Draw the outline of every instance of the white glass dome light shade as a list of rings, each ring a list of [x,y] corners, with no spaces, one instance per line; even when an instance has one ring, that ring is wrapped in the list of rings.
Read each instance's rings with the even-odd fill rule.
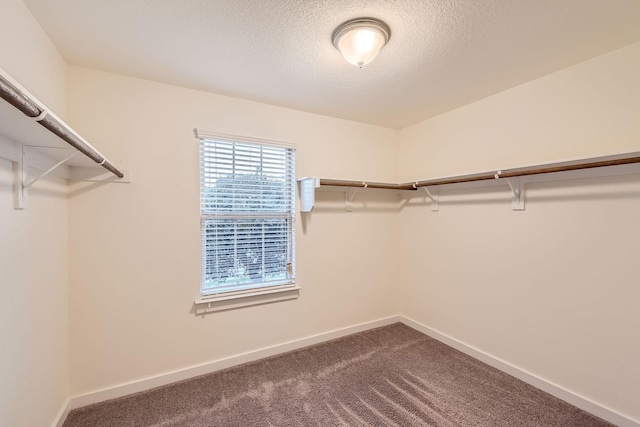
[[[343,55],[348,62],[361,68],[373,60],[378,54],[381,48],[388,42],[390,35],[390,29],[384,22],[370,18],[361,18],[344,23],[335,30],[332,37],[333,44]]]
[[[338,43],[338,48],[342,53],[345,59],[349,62],[361,68],[370,62],[376,57],[384,43],[384,38],[379,30],[367,28],[354,29],[348,32],[341,37]]]

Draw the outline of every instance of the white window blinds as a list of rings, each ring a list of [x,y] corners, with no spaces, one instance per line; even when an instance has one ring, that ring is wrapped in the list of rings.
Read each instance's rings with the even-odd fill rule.
[[[295,149],[253,143],[201,138],[200,145],[202,267],[201,296],[233,292],[247,292],[253,289],[293,284],[295,267],[294,240],[295,194]]]

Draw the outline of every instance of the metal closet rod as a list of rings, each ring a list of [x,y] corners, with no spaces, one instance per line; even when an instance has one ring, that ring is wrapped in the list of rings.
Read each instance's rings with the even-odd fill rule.
[[[35,120],[41,125],[57,136],[112,173],[119,178],[123,178],[124,174],[120,171],[101,154],[85,141],[77,135],[63,122],[43,109],[33,100],[0,75],[0,97],[29,117]]]
[[[386,189],[399,190],[415,190],[420,187],[429,187],[450,184],[466,183],[478,181],[493,180],[501,178],[510,178],[550,173],[588,169],[602,167],[622,165],[640,163],[640,156],[607,160],[587,160],[583,162],[556,166],[542,166],[510,171],[489,172],[480,174],[419,181],[399,184],[387,183],[374,183],[359,181],[336,180],[330,179],[320,179],[320,185],[331,186]]]
[[[353,181],[344,180],[324,179],[320,179],[320,185],[330,186],[349,187],[371,188],[380,189],[387,189],[400,190],[404,189],[402,184],[382,183],[373,182]],[[412,190],[416,189],[412,187],[406,189]]]

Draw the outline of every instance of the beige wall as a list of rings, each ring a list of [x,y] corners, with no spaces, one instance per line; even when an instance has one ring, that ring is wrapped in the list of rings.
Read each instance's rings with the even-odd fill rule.
[[[66,181],[55,178],[44,179],[31,188],[29,209],[21,211],[13,210],[13,180],[12,163],[0,157],[0,286],[2,293],[0,300],[0,342],[2,347],[0,369],[0,425],[23,427],[51,425],[68,397],[68,274],[67,267],[68,251]],[[0,18],[0,67],[59,115],[64,116],[66,112],[66,64],[22,2],[18,0],[3,0]]]
[[[23,211],[14,210],[12,185],[13,177],[11,162],[0,158],[0,280],[3,294],[0,300],[0,338],[2,345],[0,372],[0,417],[2,425],[23,427],[51,425],[68,398],[68,373],[67,214],[66,187],[64,179],[50,178],[39,181],[30,192],[29,208]]]
[[[343,194],[322,194],[323,204],[304,221],[298,215],[297,234],[298,284],[303,288],[297,300],[197,316],[190,311],[199,291],[199,251],[198,146],[192,128],[293,142],[298,145],[296,176],[322,176],[372,180],[395,181],[396,131],[76,67],[69,68],[69,118],[75,129],[106,152],[115,163],[133,172],[134,184],[96,186],[85,192],[82,185],[71,187],[70,210],[71,254],[70,258],[71,390],[76,395],[304,337],[397,314],[399,308],[393,287],[395,271],[394,254],[398,206],[395,197],[368,196],[357,200],[370,206],[345,215]]]
[[[0,67],[61,118],[66,119],[66,80],[67,64],[31,13],[21,0],[2,0],[2,12],[0,16]]]
[[[640,420],[635,396],[640,395],[640,347],[635,337],[640,319],[635,304],[640,294],[635,280],[640,186],[639,175],[528,185],[526,212],[512,212],[506,190],[459,191],[442,194],[440,213],[432,213],[418,198],[401,210],[395,198],[380,194],[357,195],[355,212],[345,213],[342,193],[320,193],[318,207],[309,217],[298,216],[297,235],[298,283],[303,287],[300,299],[202,316],[192,314],[199,278],[198,151],[192,128],[289,141],[298,144],[297,175],[393,182],[510,167],[561,159],[640,150],[640,44],[633,45],[399,131],[360,124],[71,66],[67,91],[67,66],[23,4],[17,0],[4,0],[0,24],[0,40],[21,40],[17,43],[0,43],[0,66],[59,115],[67,118],[74,127],[118,165],[133,172],[134,183],[118,185],[74,184],[67,203],[65,183],[51,177],[34,186],[28,211],[12,210],[11,163],[0,158],[0,269],[5,296],[0,304],[0,331],[4,350],[0,383],[13,385],[0,389],[0,420],[12,426],[50,425],[66,398],[229,356],[400,313],[619,412]]]
[[[527,185],[526,190],[526,212],[512,212],[508,188],[443,192],[437,214],[415,200],[401,212],[401,253],[404,288],[401,311],[404,315],[627,416],[640,420],[640,363],[640,343],[637,339],[640,311],[636,308],[640,297],[637,274],[640,202],[640,174],[624,176]],[[584,157],[640,150],[640,44],[634,44],[402,130],[400,136],[398,171],[403,180],[479,172],[574,157]]]
[[[401,130],[398,171],[402,181],[476,172],[554,161],[567,158],[595,156],[640,150],[640,122],[638,112],[640,103],[638,79],[640,72],[640,42],[587,61]]]

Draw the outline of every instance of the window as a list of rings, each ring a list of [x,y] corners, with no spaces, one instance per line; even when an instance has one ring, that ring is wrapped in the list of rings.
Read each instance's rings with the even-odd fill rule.
[[[202,255],[201,298],[237,295],[252,295],[273,289],[294,287],[295,257],[294,223],[295,215],[295,149],[264,143],[200,137],[200,190]]]

